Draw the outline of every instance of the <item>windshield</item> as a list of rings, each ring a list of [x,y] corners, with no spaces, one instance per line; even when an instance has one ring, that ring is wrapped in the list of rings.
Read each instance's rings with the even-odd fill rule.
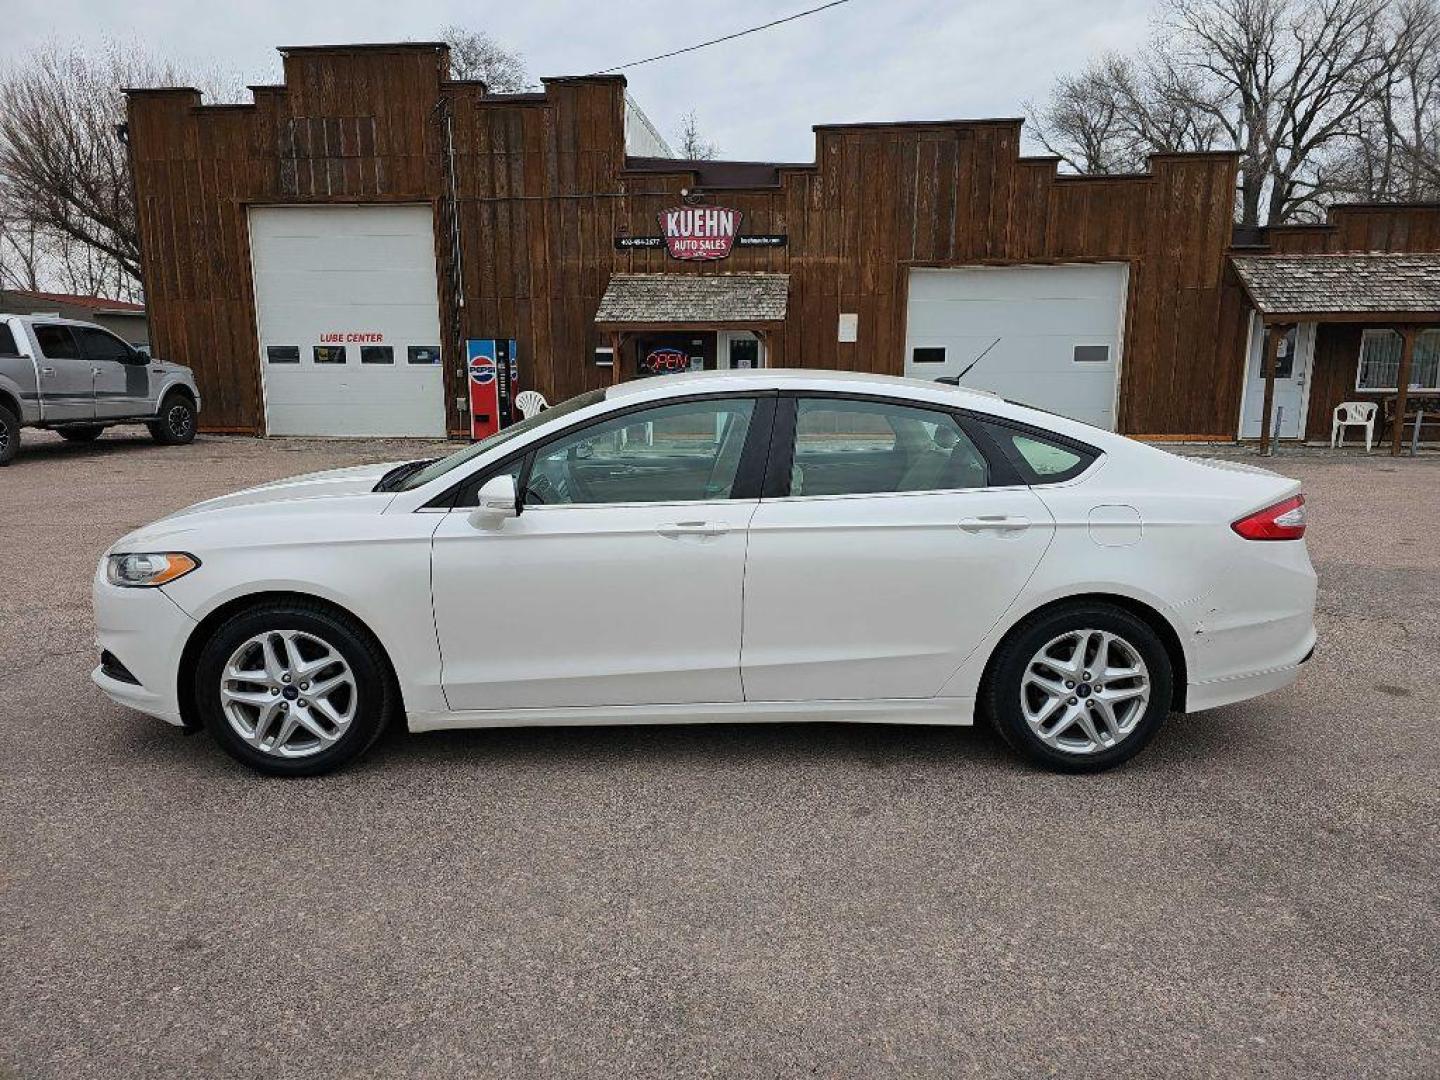
[[[431,463],[407,477],[391,490],[408,491],[425,485],[458,467],[544,424],[603,401],[606,393],[603,388],[580,394],[524,420],[518,422],[478,442]]]

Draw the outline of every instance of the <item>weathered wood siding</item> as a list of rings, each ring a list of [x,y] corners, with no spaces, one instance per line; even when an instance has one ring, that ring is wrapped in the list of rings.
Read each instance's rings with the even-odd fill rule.
[[[446,214],[436,213],[443,327],[467,337],[518,338],[524,382],[555,400],[608,381],[610,372],[591,363],[596,306],[611,272],[713,273],[774,270],[792,275],[788,320],[770,339],[771,364],[901,373],[909,267],[1105,260],[1128,263],[1130,286],[1124,329],[1119,426],[1130,433],[1227,437],[1234,430],[1243,366],[1231,335],[1216,330],[1243,321],[1243,300],[1224,279],[1236,167],[1234,154],[1156,156],[1145,175],[1095,178],[1059,177],[1053,160],[1021,158],[1018,119],[817,127],[814,165],[782,168],[774,188],[707,189],[707,200],[741,210],[746,232],[787,233],[786,248],[738,248],[722,263],[671,261],[663,250],[616,251],[617,234],[654,235],[659,212],[675,204],[695,177],[625,169],[622,78],[546,79],[543,94],[494,98],[477,85],[446,82],[444,50],[413,46],[291,51],[285,57],[285,87],[258,88],[254,106],[203,107],[194,91],[148,91],[130,96],[130,124],[153,342],[158,353],[195,366],[206,400],[205,427],[253,432],[263,426],[246,220],[249,204],[417,201],[444,207],[448,152],[435,109],[444,97],[452,118],[464,304],[454,304],[448,283]],[[464,385],[454,357],[446,358],[450,425],[463,427],[453,401]],[[858,341],[836,341],[840,312],[859,314]]]

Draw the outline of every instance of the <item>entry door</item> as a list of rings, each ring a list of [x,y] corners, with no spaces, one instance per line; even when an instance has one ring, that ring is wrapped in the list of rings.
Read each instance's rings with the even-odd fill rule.
[[[1307,382],[1313,356],[1316,326],[1312,321],[1291,329],[1282,343],[1277,359],[1272,412],[1272,433],[1281,438],[1299,438],[1303,436],[1307,399]],[[1265,381],[1263,366],[1266,334],[1258,316],[1252,316],[1241,438],[1256,438],[1260,437]]]
[[[40,351],[38,360],[39,388],[43,419],[64,421],[93,419],[95,415],[94,383],[95,377],[94,366],[82,355],[79,343],[68,324],[34,324],[33,332]]]
[[[992,487],[988,465],[951,415],[897,404],[801,398],[798,403],[794,459],[787,497],[764,500],[752,520],[746,576],[742,671],[747,701],[896,699],[934,696],[1016,598],[1054,536],[1053,518],[1028,487]]]
[[[73,331],[94,371],[95,413],[97,419],[135,417],[155,412],[149,401],[149,364],[136,356],[127,344],[108,332],[97,328],[73,327]]]
[[[493,528],[476,528],[465,509],[451,512],[434,535],[433,604],[442,653],[444,692],[452,710],[470,710],[731,702],[742,701],[739,662],[747,528],[756,507],[771,398],[727,398],[642,409],[557,438],[511,468],[512,476],[527,477],[523,513]]]

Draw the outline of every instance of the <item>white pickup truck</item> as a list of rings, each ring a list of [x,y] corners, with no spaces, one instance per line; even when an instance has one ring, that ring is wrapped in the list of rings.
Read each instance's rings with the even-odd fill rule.
[[[52,429],[70,442],[94,441],[107,426],[144,422],[156,442],[167,445],[189,444],[194,438],[200,398],[192,372],[187,366],[155,360],[101,327],[86,322],[45,315],[0,315],[0,467],[9,463],[18,451],[22,427]]]

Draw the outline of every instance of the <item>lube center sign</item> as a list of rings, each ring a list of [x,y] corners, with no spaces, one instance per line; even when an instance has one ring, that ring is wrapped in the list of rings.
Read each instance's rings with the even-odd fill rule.
[[[674,258],[685,260],[714,260],[726,258],[732,250],[742,215],[739,211],[725,207],[675,207],[659,214],[660,227],[669,253]]]

